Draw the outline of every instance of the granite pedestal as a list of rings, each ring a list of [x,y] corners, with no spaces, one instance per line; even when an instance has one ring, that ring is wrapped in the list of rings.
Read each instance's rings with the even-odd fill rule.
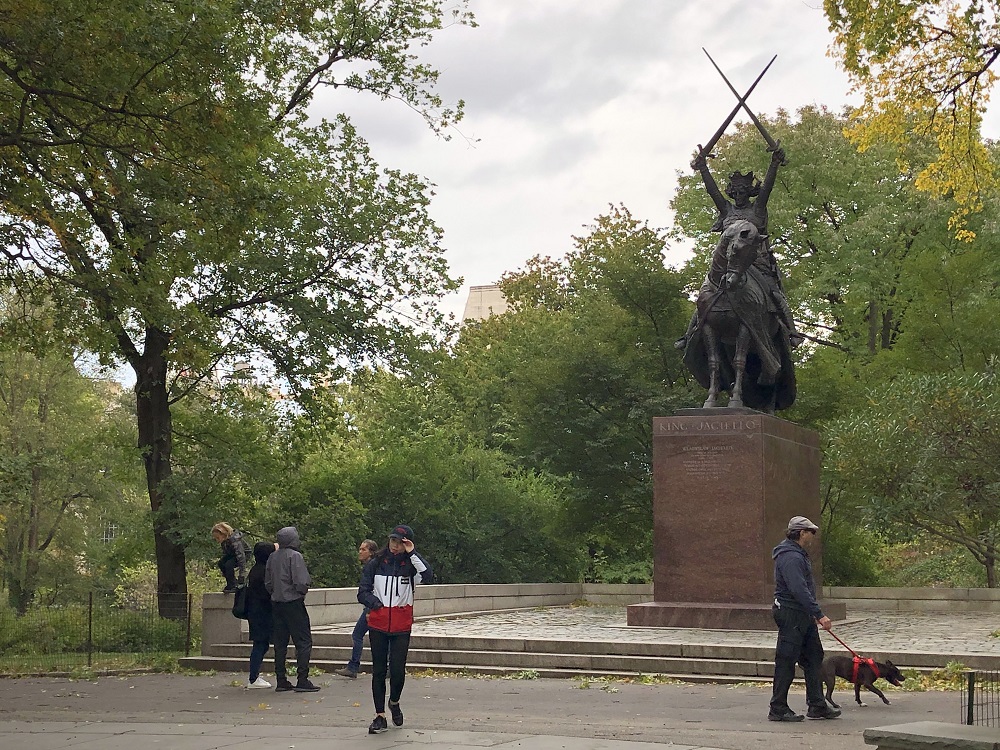
[[[654,602],[627,607],[628,625],[744,629],[776,629],[770,613],[774,590],[771,549],[783,539],[789,517],[801,514],[819,522],[820,449],[818,433],[773,416],[744,408],[684,409],[673,416],[653,419],[654,511]],[[818,593],[822,584],[822,544],[815,544],[810,551]],[[844,604],[823,603],[824,613],[832,619],[843,619],[846,614]]]

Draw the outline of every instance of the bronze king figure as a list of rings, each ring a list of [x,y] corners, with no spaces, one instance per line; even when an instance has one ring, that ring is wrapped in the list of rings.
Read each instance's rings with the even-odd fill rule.
[[[721,233],[688,330],[674,345],[684,350],[684,362],[700,384],[709,390],[704,408],[717,407],[720,389],[729,392],[728,407],[746,407],[768,413],[791,407],[795,399],[795,375],[790,351],[804,339],[797,331],[783,288],[780,272],[768,243],[767,228],[768,222],[767,203],[779,169],[786,163],[784,152],[745,102],[773,62],[775,55],[742,97],[712,60],[713,64],[739,102],[707,144],[700,146],[691,166],[698,171],[719,213],[712,229]],[[752,173],[733,172],[723,195],[706,163],[712,149],[739,110],[746,110],[766,143],[772,158],[762,183]]]

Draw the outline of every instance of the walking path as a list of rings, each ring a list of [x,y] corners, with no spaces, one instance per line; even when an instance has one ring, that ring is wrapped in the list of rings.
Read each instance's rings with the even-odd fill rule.
[[[321,692],[304,694],[244,690],[246,674],[209,674],[197,675],[149,675],[76,680],[56,678],[0,679],[0,750],[72,748],[76,750],[130,750],[159,747],[174,750],[221,750],[259,741],[255,746],[301,750],[366,745],[376,750],[433,744],[436,750],[472,750],[477,747],[520,750],[694,750],[698,748],[744,750],[868,750],[861,735],[866,728],[924,720],[960,723],[959,693],[886,691],[892,705],[871,701],[868,708],[857,707],[846,692],[841,694],[844,715],[838,720],[785,724],[766,721],[768,686],[622,683],[566,679],[512,680],[410,675],[403,696],[405,727],[370,737],[366,730],[372,715],[370,680],[316,675]],[[657,643],[714,643],[774,648],[774,632],[626,628],[623,607],[587,606],[426,619],[415,625],[417,634]],[[990,634],[999,626],[993,615],[939,614],[863,615],[837,625],[838,634],[858,650],[1000,655],[1000,640]],[[793,709],[804,710],[804,692],[798,683],[790,696]],[[350,625],[316,629],[347,634]]]

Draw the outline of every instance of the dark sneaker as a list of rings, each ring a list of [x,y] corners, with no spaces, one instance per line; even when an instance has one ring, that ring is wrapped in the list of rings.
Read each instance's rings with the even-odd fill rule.
[[[294,686],[287,679],[279,678],[275,688],[275,692],[286,692],[294,690]]]
[[[834,719],[840,717],[843,712],[839,709],[826,706],[824,707],[810,707],[807,712],[808,719]]]
[[[393,704],[390,700],[388,705],[392,716],[392,721],[395,726],[402,726],[404,722],[403,714],[398,703]]]
[[[768,713],[768,721],[783,722],[796,722],[803,721],[805,717],[802,715],[796,714],[790,709],[780,714]]]
[[[386,732],[388,728],[387,722],[385,716],[376,716],[370,725],[368,731],[369,734],[376,734]]]
[[[335,670],[334,674],[345,677],[351,679],[356,679],[357,675],[357,671],[353,671],[348,668],[341,668],[343,669]]]
[[[315,686],[308,678],[302,678],[297,680],[296,684],[293,688],[295,692],[315,692],[320,690],[319,686]]]

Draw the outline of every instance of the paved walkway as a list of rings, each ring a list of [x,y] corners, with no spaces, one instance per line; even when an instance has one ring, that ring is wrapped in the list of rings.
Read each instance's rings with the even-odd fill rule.
[[[675,643],[750,646],[773,648],[776,634],[771,631],[712,630],[677,628],[639,628],[626,626],[624,607],[600,606],[543,608],[466,616],[430,618],[419,622],[414,629],[414,634],[507,638],[543,638],[558,635],[559,639],[589,641],[613,641],[647,643]],[[916,614],[862,614],[836,624],[834,630],[841,639],[858,651],[885,652],[909,651],[948,654],[980,654],[1000,657],[1000,639],[991,635],[1000,625],[1000,620],[993,614],[972,614],[937,612]],[[316,632],[350,633],[353,625],[315,627]],[[824,646],[831,650],[844,650],[832,637],[824,635]]]
[[[497,750],[633,750],[638,744],[630,741],[544,735],[401,729],[374,736],[360,735],[356,728],[334,727],[268,726],[95,722],[0,722],[0,747],[13,749],[50,750],[69,748],[76,750],[129,750],[158,747],[174,750],[220,750],[242,746],[258,748],[293,748],[297,750],[329,750],[333,747],[362,744],[375,750],[433,745],[436,750],[463,750],[467,748],[493,748]],[[666,743],[644,743],[637,746],[645,750],[696,750],[695,746]]]
[[[242,690],[245,674],[153,675],[90,680],[44,679],[0,680],[0,749],[130,750],[159,747],[174,750],[218,750],[246,746],[317,750],[346,745],[367,745],[375,750],[433,744],[436,750],[487,748],[520,750],[695,750],[699,748],[738,750],[865,750],[861,732],[868,727],[920,720],[959,722],[959,694],[888,692],[892,706],[876,703],[865,709],[843,699],[844,716],[836,721],[780,725],[766,721],[767,686],[599,684],[593,687],[576,680],[486,680],[470,678],[410,677],[404,696],[405,727],[370,737],[365,731],[371,712],[370,681],[317,675],[322,691],[311,695]],[[622,607],[587,606],[425,619],[414,628],[418,634],[531,638],[557,634],[561,639],[747,645],[773,648],[774,632],[627,628]],[[937,653],[1000,655],[1000,640],[990,635],[1000,624],[992,614],[859,615],[835,628],[845,641],[864,651],[933,651]],[[796,685],[793,706],[802,711],[802,690]],[[350,625],[316,629],[347,634]]]

